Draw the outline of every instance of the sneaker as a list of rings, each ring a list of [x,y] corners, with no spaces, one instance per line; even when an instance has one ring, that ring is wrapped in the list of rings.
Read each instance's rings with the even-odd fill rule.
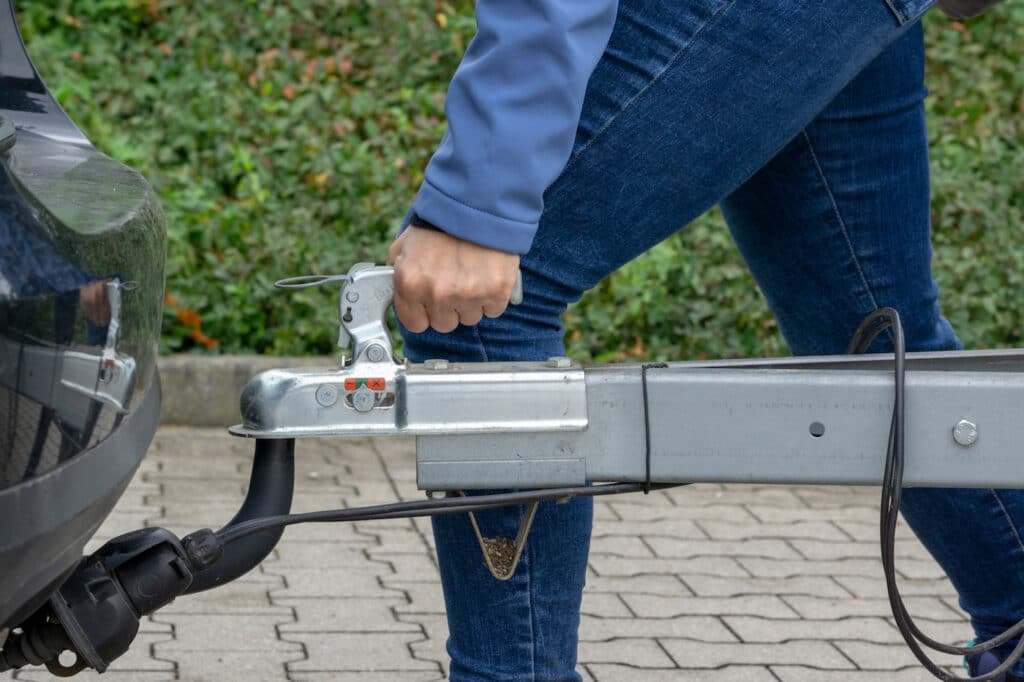
[[[986,652],[981,654],[965,657],[964,665],[970,676],[981,676],[996,669],[1003,661],[995,654],[991,652]],[[1024,678],[1011,674],[1005,674],[995,678],[991,678],[990,682],[1024,682]]]

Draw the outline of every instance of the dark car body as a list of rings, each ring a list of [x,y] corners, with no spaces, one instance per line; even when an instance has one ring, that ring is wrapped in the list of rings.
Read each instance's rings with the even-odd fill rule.
[[[11,4],[0,0],[0,645],[8,629],[33,611],[56,589],[81,558],[83,547],[112,509],[140,463],[157,427],[160,399],[156,360],[163,301],[166,236],[162,213],[152,189],[138,173],[98,151],[64,114],[30,61],[19,34]]]

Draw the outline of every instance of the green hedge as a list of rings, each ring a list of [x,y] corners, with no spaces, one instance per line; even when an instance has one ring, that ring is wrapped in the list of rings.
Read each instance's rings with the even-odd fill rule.
[[[323,354],[331,352],[335,337],[334,291],[277,292],[271,282],[287,275],[340,272],[356,261],[379,261],[422,176],[422,170],[443,130],[443,98],[447,81],[474,29],[471,2],[308,0],[304,2],[148,0],[28,0],[18,3],[21,25],[35,62],[69,113],[100,147],[144,173],[164,201],[170,238],[163,351]],[[969,347],[1021,346],[1024,281],[1024,2],[1013,0],[986,17],[963,26],[932,13],[927,20],[937,279],[944,289],[944,309]],[[713,212],[610,278],[572,309],[565,320],[570,353],[582,359],[665,358],[780,354],[785,348],[761,297],[739,259],[719,216]]]

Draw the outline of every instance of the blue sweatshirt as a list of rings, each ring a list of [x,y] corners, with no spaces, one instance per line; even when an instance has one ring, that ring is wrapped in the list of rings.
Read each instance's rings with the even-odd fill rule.
[[[571,153],[587,83],[610,37],[617,9],[617,0],[476,0],[477,32],[450,84],[445,105],[448,130],[427,167],[424,179],[410,212],[456,237],[507,252],[523,254],[529,250],[543,209],[543,192],[563,169]]]

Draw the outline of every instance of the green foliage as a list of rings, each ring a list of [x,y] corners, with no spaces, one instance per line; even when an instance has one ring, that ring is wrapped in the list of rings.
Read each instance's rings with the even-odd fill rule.
[[[287,275],[340,272],[361,259],[379,262],[422,177],[422,170],[443,131],[443,100],[447,82],[474,30],[471,0],[453,2],[343,0],[190,2],[179,0],[40,0],[19,3],[20,23],[35,61],[68,112],[103,150],[144,172],[163,200],[170,234],[164,349],[289,354],[330,352],[335,334],[334,291],[275,292],[271,282]],[[1021,345],[1021,298],[1024,291],[1024,130],[1024,4],[1013,0],[991,15],[962,26],[933,13],[927,20],[936,267],[948,315],[969,347]],[[741,262],[716,211],[609,278],[569,311],[566,322],[569,352],[580,359],[659,358],[781,354],[785,349],[761,296]]]

